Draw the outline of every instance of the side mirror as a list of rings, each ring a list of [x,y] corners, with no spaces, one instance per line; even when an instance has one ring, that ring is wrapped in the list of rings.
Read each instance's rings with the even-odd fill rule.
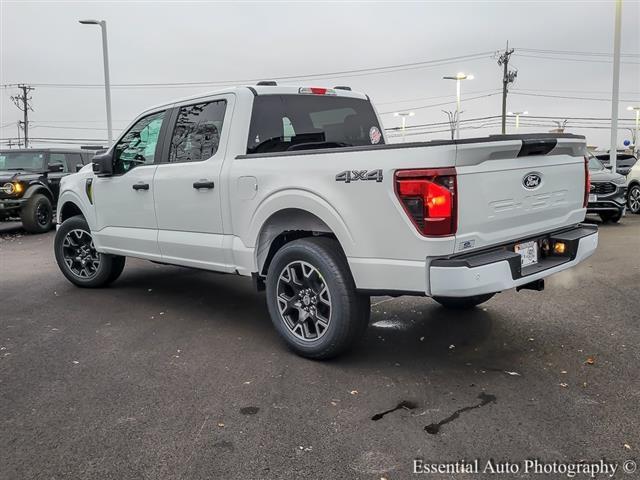
[[[64,171],[64,167],[62,163],[54,163],[48,165],[48,171],[51,173],[55,173],[62,172]]]
[[[85,166],[82,164],[77,164],[75,168],[75,171],[78,172]]]
[[[106,152],[106,153],[94,156],[92,160],[92,164],[93,172],[98,176],[109,176],[113,175],[113,154],[110,152]]]

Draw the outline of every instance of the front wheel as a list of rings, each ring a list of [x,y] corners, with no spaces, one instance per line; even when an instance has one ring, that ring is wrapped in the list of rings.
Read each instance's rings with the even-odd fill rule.
[[[87,288],[95,288],[104,286],[116,280],[123,271],[125,263],[125,257],[103,254],[96,251],[90,229],[83,216],[74,216],[64,221],[56,233],[54,244],[55,258],[60,269],[67,279],[77,286]]]
[[[267,304],[272,321],[277,331],[291,349],[301,356],[314,359],[327,359],[345,352],[363,335],[369,322],[370,310],[370,300],[368,296],[358,294],[347,261],[337,241],[329,238],[318,237],[295,240],[282,247],[275,255],[268,271],[266,283]]]
[[[53,210],[51,202],[48,197],[42,194],[35,194],[28,200],[26,205],[21,210],[20,215],[23,226],[25,230],[31,233],[44,233],[52,229],[53,223]]]
[[[630,212],[636,214],[640,214],[640,185],[633,185],[630,189],[628,193],[628,207]]]
[[[450,309],[457,309],[461,310],[466,309],[470,309],[491,299],[496,293],[491,293],[489,294],[478,295],[466,297],[433,297],[434,300],[444,307]]]

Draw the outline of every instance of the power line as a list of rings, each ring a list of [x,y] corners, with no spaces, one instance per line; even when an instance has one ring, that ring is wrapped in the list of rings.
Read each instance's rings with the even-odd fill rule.
[[[536,49],[524,48],[518,48],[516,49],[519,51],[539,53],[558,54],[565,54],[581,56],[601,56],[612,57],[613,53],[577,51],[565,50]],[[621,54],[621,56],[630,57],[640,57],[640,53],[628,53],[624,54]]]
[[[449,101],[440,103],[418,106],[405,107],[408,109],[415,110],[433,108],[450,104],[455,103],[455,100]],[[475,97],[465,98],[465,102],[482,98],[485,98],[497,95],[500,93],[496,92],[494,93],[477,96]],[[379,115],[385,115],[395,113],[395,111],[388,111],[384,112],[379,112]]]
[[[144,83],[130,83],[114,84],[110,86],[121,88],[154,87],[178,87],[226,85],[253,83],[267,78],[273,80],[298,80],[318,78],[338,78],[363,76],[376,74],[393,73],[398,71],[411,70],[443,65],[464,60],[473,60],[483,58],[490,58],[492,51],[478,53],[419,62],[415,62],[379,67],[373,67],[358,69],[319,73],[275,76],[263,76],[259,78],[231,79],[227,80],[207,81],[172,82]],[[38,87],[85,88],[103,88],[104,84],[81,84],[59,83],[33,83]],[[13,83],[1,86],[5,88],[11,87]]]
[[[517,57],[533,58],[549,60],[573,61],[577,62],[598,63],[605,63],[609,64],[613,61],[609,60],[584,59],[580,58],[558,57],[550,56],[532,55],[517,53]],[[640,62],[628,61],[621,61],[622,64],[629,64],[640,65]]]
[[[553,98],[570,99],[583,100],[600,101],[611,102],[611,98],[598,98],[586,97],[566,96],[554,95],[542,94],[519,92],[511,92],[515,95],[519,95],[540,97]],[[633,103],[638,101],[636,100],[624,99],[620,99],[619,102],[626,102]]]

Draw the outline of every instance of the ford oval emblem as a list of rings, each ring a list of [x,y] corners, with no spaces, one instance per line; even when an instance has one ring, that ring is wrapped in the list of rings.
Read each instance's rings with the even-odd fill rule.
[[[541,185],[542,181],[541,175],[537,173],[529,173],[524,176],[522,181],[524,188],[531,190],[535,189]]]

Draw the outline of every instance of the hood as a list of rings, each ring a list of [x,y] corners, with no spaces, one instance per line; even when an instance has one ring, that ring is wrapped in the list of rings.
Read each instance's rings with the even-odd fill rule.
[[[2,170],[0,170],[0,185],[7,182],[16,181],[25,181],[34,180],[40,178],[43,174],[42,172],[28,171]]]
[[[624,179],[624,177],[618,173],[614,173],[608,170],[603,170],[595,171],[591,170],[589,171],[591,182],[613,182],[615,179],[620,178]],[[624,183],[623,181],[619,183]]]

